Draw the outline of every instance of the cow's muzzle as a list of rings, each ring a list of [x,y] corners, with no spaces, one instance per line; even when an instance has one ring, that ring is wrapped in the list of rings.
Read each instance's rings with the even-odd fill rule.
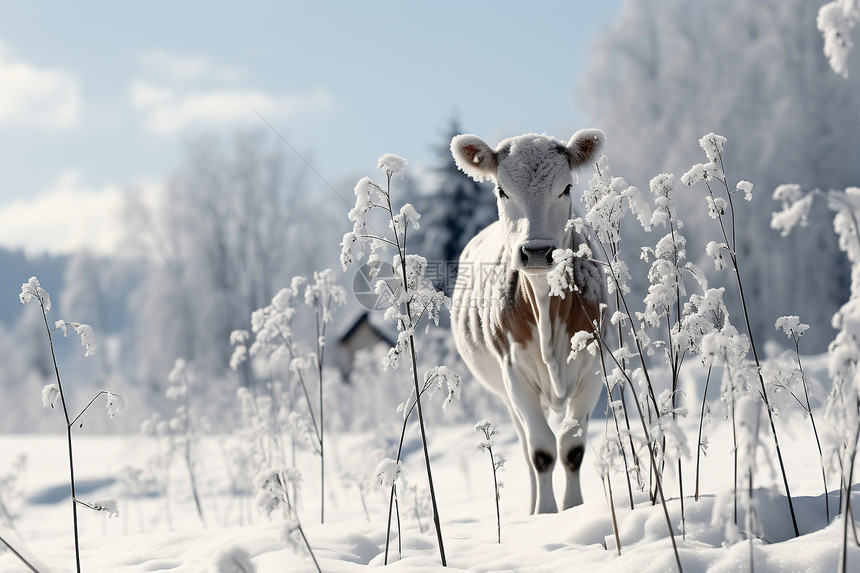
[[[524,268],[545,269],[551,266],[553,262],[552,253],[555,249],[554,245],[543,242],[531,241],[522,245],[520,249],[520,259]]]

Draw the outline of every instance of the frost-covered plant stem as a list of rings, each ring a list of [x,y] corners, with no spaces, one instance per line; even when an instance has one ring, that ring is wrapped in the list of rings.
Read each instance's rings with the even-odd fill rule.
[[[613,531],[615,538],[617,555],[621,556],[621,545],[619,532],[613,496],[611,484],[611,479],[608,474],[602,478],[604,486],[604,492],[607,496],[609,502],[612,521]],[[608,484],[608,495],[605,491]]]
[[[155,439],[156,443],[156,454],[159,461],[158,465],[159,475],[158,479],[160,483],[165,504],[165,514],[167,518],[169,530],[173,531],[173,524],[170,500],[169,477],[169,463],[163,455],[161,449],[161,441],[160,436],[156,435]]]
[[[853,519],[850,505],[851,487],[852,489],[854,467],[858,446],[858,441],[860,441],[860,424],[858,424],[854,437],[850,458],[850,462],[847,480],[843,484],[844,493],[843,498],[844,498],[842,515],[843,519],[843,537],[841,561],[841,573],[847,573],[847,556],[848,536],[847,532],[848,526],[849,516]],[[857,400],[855,404],[856,408],[860,409],[860,400]]]
[[[416,403],[423,450],[433,513],[433,519],[437,537],[442,565],[447,567],[447,562],[444,551],[443,541],[431,468],[421,401],[417,369],[414,336],[410,334],[409,339],[409,345],[414,388],[416,395]],[[406,277],[405,259],[405,255],[401,259],[403,267],[403,276]],[[411,313],[410,302],[406,302],[407,315],[411,317]]]
[[[68,323],[63,320],[56,321],[53,329],[48,325],[47,314],[51,307],[50,296],[40,285],[35,275],[22,285],[19,299],[23,305],[34,299],[38,301],[49,345],[56,383],[45,386],[42,391],[43,406],[53,406],[59,397],[65,422],[69,467],[69,477],[71,494],[76,571],[80,573],[81,569],[80,558],[79,529],[77,510],[77,505],[81,504],[99,511],[106,511],[113,515],[118,515],[115,502],[110,499],[111,509],[105,504],[86,504],[77,499],[74,467],[74,454],[72,436],[73,427],[94,402],[95,398],[74,418],[70,418],[68,404],[60,375],[53,343],[52,333],[56,330],[61,330],[65,336],[68,326],[73,327],[76,333],[81,336],[82,345],[86,347],[86,357],[95,351],[95,342],[92,328],[88,325],[77,323]],[[107,392],[99,392],[96,398],[105,393],[108,397],[107,407],[109,416],[113,417],[124,408],[124,400],[120,397]]]
[[[497,477],[497,471],[494,458],[491,450],[490,453],[490,457],[493,468],[494,487],[495,493],[496,516],[497,518],[497,539],[498,543],[501,543],[500,532],[500,516],[499,497],[500,499],[499,487]]]
[[[654,475],[656,487],[660,502],[663,509],[672,544],[673,549],[679,571],[683,571],[674,534],[674,531],[669,514],[665,497],[662,486],[662,479],[660,475],[656,470],[657,466],[656,456],[654,451],[655,445],[649,431],[645,413],[639,400],[634,400],[646,442],[650,460],[651,466],[654,470]],[[600,328],[595,328],[594,335],[600,346],[600,352],[607,348],[605,340],[600,332]],[[628,384],[633,384],[626,371],[620,370]],[[613,354],[609,352],[619,369],[621,369],[621,364]],[[644,367],[644,359],[640,354],[640,359]],[[577,295],[582,305],[582,299]],[[583,310],[585,310],[584,303]]]
[[[823,452],[810,400],[809,395],[809,390],[799,351],[799,336],[792,330],[792,337],[795,347],[795,353],[799,371],[801,375],[801,380],[804,392],[805,404],[801,404],[809,415],[819,454],[824,492],[826,514],[826,518],[829,523],[830,518],[829,501],[826,473]]]
[[[298,521],[297,523],[297,529],[304,543],[307,548],[313,562],[318,572],[319,573],[323,573],[320,566],[311,547],[302,527]]]
[[[633,320],[627,320],[629,324],[630,333],[636,347],[642,371],[646,384],[647,394],[655,412],[660,412],[647,364],[644,357],[645,353]],[[609,275],[614,284],[615,291],[627,316],[632,317],[627,301],[620,283],[612,268],[612,261],[617,259],[618,250],[616,245],[610,244],[611,249],[614,254],[611,259],[603,242],[598,239],[597,243],[603,252],[605,262],[610,268]],[[643,428],[650,422],[650,406],[646,403],[647,413],[642,411],[638,399],[636,399],[637,409]],[[624,375],[628,384],[633,385],[626,372],[626,362],[620,362],[612,356],[616,364]],[[649,476],[658,472],[658,467],[654,465],[656,458],[650,450],[649,445],[651,468]],[[600,340],[601,347],[605,349],[609,348],[598,329],[595,329],[594,336]],[[583,311],[587,313],[584,303],[580,297],[580,304]],[[623,348],[623,339],[619,338],[619,348]],[[652,502],[656,505],[656,495],[652,495]],[[646,439],[650,440],[650,434],[645,430]],[[661,492],[661,500],[665,502]]]
[[[386,533],[386,542],[384,558],[384,565],[388,565],[392,520],[392,519],[396,503],[396,484],[393,484],[390,491],[389,509]],[[399,524],[400,521],[399,516],[399,506],[397,509],[398,517],[397,515],[398,527],[398,544],[400,544],[400,537],[401,539]],[[400,554],[402,555],[402,550],[400,550]],[[399,454],[398,456],[398,462],[399,460]]]
[[[650,403],[646,403],[646,411],[642,410],[638,400],[635,400],[642,425],[646,427],[650,422],[651,408],[652,405],[656,416],[660,411],[647,363],[645,359],[645,351],[641,343],[640,337],[632,318],[628,321],[630,333],[636,347],[646,388]],[[610,270],[609,275],[613,281],[615,290],[624,308],[624,312],[628,317],[632,317],[622,286],[614,272]],[[660,490],[661,503],[665,505],[660,478],[656,475],[661,471],[656,463],[657,458],[649,446],[651,469],[649,473],[649,479],[657,476],[656,483]],[[610,245],[612,252],[616,254],[610,260],[603,242],[598,240],[597,244],[601,247],[607,264],[612,268],[611,261],[617,260],[618,249],[616,245]],[[616,360],[616,365],[624,372],[628,385],[633,383],[627,376],[625,368],[626,365]],[[652,490],[648,485],[651,492],[652,504],[656,504],[657,500],[656,492]],[[645,435],[650,444],[650,435],[646,430]],[[673,548],[675,544],[674,537],[672,534]],[[664,507],[666,514],[668,519],[668,510]],[[601,345],[607,348],[604,340]],[[619,344],[623,347],[620,339]]]
[[[397,504],[396,487],[396,481],[391,485],[390,495],[388,517],[386,533],[386,542],[384,560],[384,565],[388,564],[391,528],[394,509]],[[398,449],[395,461],[399,463],[401,460],[403,446],[405,438],[405,434],[409,419],[417,402],[415,402],[405,414],[401,429],[400,439],[398,445]],[[400,528],[399,507],[397,507],[398,535],[398,544],[400,544]],[[400,553],[402,556],[402,549]]]
[[[607,394],[608,405],[612,412],[616,433],[618,437],[623,461],[628,492],[628,497],[631,511],[634,511],[634,505],[630,475],[630,471],[624,444],[624,438],[621,431],[617,414],[616,409],[612,407],[613,403],[610,384],[608,377],[604,355],[601,352],[600,357],[602,375]],[[630,449],[635,463],[638,476],[639,466],[639,461],[633,444],[629,421],[625,409],[624,413],[627,426],[627,437],[629,441]],[[624,387],[619,384],[622,401],[622,409],[625,408],[623,399],[624,393]],[[619,324],[619,342],[621,339],[621,329]],[[620,362],[625,366],[625,359]],[[614,515],[614,505],[612,509]]]
[[[183,430],[184,434],[182,456],[189,478],[192,495],[197,513],[201,522],[205,528],[206,524],[198,489],[196,474],[194,469],[193,454],[193,447],[192,443],[194,439],[190,416],[190,391],[184,392],[184,401]]]
[[[354,223],[352,231],[345,234],[341,244],[341,264],[345,270],[354,257],[361,258],[365,256],[365,246],[370,245],[369,263],[374,264],[379,261],[379,249],[392,245],[396,250],[394,260],[395,274],[399,273],[395,290],[381,281],[377,285],[377,289],[388,287],[393,297],[393,304],[386,312],[386,319],[396,319],[399,332],[397,342],[383,361],[383,366],[396,368],[403,353],[409,354],[415,400],[435,529],[442,565],[447,566],[427,440],[418,374],[414,329],[425,312],[438,324],[438,315],[441,308],[450,304],[450,299],[433,289],[423,288],[419,282],[423,277],[426,260],[419,256],[407,254],[407,229],[410,224],[417,230],[420,216],[411,204],[405,203],[396,215],[393,209],[391,198],[392,176],[400,172],[406,164],[406,160],[393,154],[386,154],[379,159],[378,166],[387,175],[385,188],[365,177],[355,186],[356,204],[347,216]],[[387,212],[393,240],[369,233],[365,215],[375,207]],[[417,297],[428,296],[428,301],[419,314],[413,304]]]
[[[856,545],[860,548],[860,537],[858,537],[857,527],[855,519],[853,514],[853,510],[851,507],[850,496],[847,505],[847,512],[851,519],[852,529],[854,541]]]
[[[625,387],[619,384],[619,392],[626,429],[629,447],[634,463],[637,476],[641,476],[641,471],[640,462],[633,441],[626,397]],[[630,506],[631,512],[634,508],[631,479],[623,440],[620,440],[622,452],[624,458],[625,472]],[[624,345],[623,326],[619,320],[617,327],[618,346],[620,349]],[[616,289],[615,293],[616,303],[616,311],[620,311],[621,307],[620,290]],[[617,257],[616,245],[611,245],[613,257]],[[626,359],[621,359],[622,369],[626,369]],[[606,379],[606,373],[605,364],[603,364],[604,379]],[[618,423],[616,418],[616,431],[618,432]],[[611,392],[609,398],[611,404]],[[600,360],[603,361],[602,355]]]
[[[203,512],[199,494],[196,476],[193,465],[192,456],[192,450],[190,440],[187,440],[184,449],[183,456],[188,473],[191,487],[192,495],[198,515],[205,528],[206,526],[206,521]]]
[[[649,415],[642,409],[643,405],[638,398],[634,400],[649,454],[649,459],[655,480],[656,487],[655,504],[658,498],[662,506],[679,571],[683,570],[662,485],[662,479],[659,474],[654,442],[648,427]],[[647,395],[654,407],[656,414],[660,411],[652,385],[642,346],[633,320],[629,320],[631,316],[624,292],[613,268],[612,261],[607,253],[606,246],[600,239],[599,234],[595,233],[598,238],[597,242],[603,253],[605,263],[610,269],[609,275],[614,284],[628,319],[630,331],[637,349],[643,375],[646,385]],[[635,386],[624,366],[610,350],[602,333],[600,324],[595,324],[591,334],[598,344],[601,357],[605,351],[611,356],[620,373],[631,387]],[[584,313],[589,314],[579,292],[572,289]],[[650,409],[646,400],[645,407]]]
[[[433,519],[440,553],[441,565],[448,566],[445,554],[440,522],[428,448],[421,399],[421,391],[419,384],[414,336],[411,332],[409,338],[409,350],[411,362],[411,369],[414,387],[420,432],[433,514]],[[394,233],[396,247],[399,252],[404,291],[408,293],[405,243],[406,239],[405,226],[402,245],[396,232]],[[393,223],[394,217],[390,197],[391,179],[393,174],[389,171],[387,175],[387,190],[386,197],[388,205],[388,210]],[[411,301],[407,298],[405,305],[407,318],[414,324],[411,306]]]
[[[748,521],[750,525],[748,533],[750,566],[750,572],[753,573],[754,569],[754,537],[751,526],[752,522],[753,522],[752,517],[748,517]],[[754,504],[752,503],[753,497],[753,476],[752,465],[749,466],[748,473],[748,494],[750,502],[749,503],[748,512],[752,515]]]
[[[423,524],[421,520],[420,508],[418,495],[418,491],[417,486],[413,486],[407,489],[412,490],[413,498],[413,512],[419,527],[419,532],[424,534]]]
[[[398,544],[400,553],[402,556],[400,529],[400,523],[399,506],[396,491],[396,482],[393,482],[391,487],[386,534],[386,544],[384,560],[384,565],[388,565],[388,560],[393,510],[396,510],[397,514],[398,528]],[[401,460],[402,450],[405,440],[405,435],[409,420],[413,412],[419,404],[417,398],[404,413],[397,453],[395,460],[398,464]],[[425,383],[424,387],[417,396],[420,397],[431,388],[431,383]]]
[[[323,376],[323,361],[325,346],[325,329],[326,323],[323,317],[330,311],[331,300],[325,301],[326,309],[321,309],[319,305],[323,302],[315,300],[315,311],[317,339],[317,360],[319,388],[319,413],[320,417],[319,432],[320,476],[321,493],[320,496],[320,523],[324,523],[325,511],[325,466],[324,443],[324,429],[325,425],[324,421]]]
[[[19,552],[8,542],[0,535],[0,542],[10,551],[25,565],[32,571],[35,573],[39,573],[35,566],[31,563]]]
[[[695,488],[695,501],[699,500],[700,461],[703,448],[702,439],[703,426],[706,406],[706,398],[712,371],[712,367],[709,366],[707,374],[706,381],[703,392],[699,426],[698,430],[697,447],[696,467]]]
[[[733,497],[733,521],[736,526],[738,522],[738,455],[739,447],[738,449],[737,426],[735,412],[735,397],[734,390],[730,388],[729,395],[729,405],[732,429],[733,449],[733,487],[732,491]]]
[[[10,528],[14,531],[16,530],[14,523],[14,519],[11,513],[6,506],[2,499],[0,499],[0,513],[4,518],[7,522]]]
[[[38,296],[38,299],[47,335],[62,408],[65,421],[68,453],[73,523],[76,569],[78,573],[81,571],[79,539],[76,490],[74,468],[74,460],[72,438],[72,432],[73,424],[70,419],[64,391],[61,381],[52,339],[52,331],[48,324],[47,317],[47,310],[42,296]]]
[[[677,407],[676,402],[680,377],[680,368],[684,358],[684,352],[677,351],[672,339],[671,308],[666,308],[666,321],[668,341],[668,356],[672,377],[672,392],[671,396],[673,420],[677,420]],[[681,299],[681,280],[678,267],[680,260],[675,228],[671,215],[668,222],[672,239],[672,250],[675,275],[675,299],[677,307],[677,316],[679,331],[682,318]],[[681,514],[681,522],[682,538],[685,539],[686,533],[682,462],[679,455],[678,462],[678,479]],[[665,452],[665,436],[663,443]]]
[[[496,434],[496,429],[488,422],[484,421],[477,424],[475,429],[483,433],[485,440],[481,445],[481,449],[486,449],[489,454],[493,476],[494,492],[495,503],[497,523],[497,542],[501,544],[500,509],[500,488],[497,476],[497,471],[504,463],[504,459],[497,461],[493,451],[493,443],[492,436]]]
[[[278,476],[282,482],[284,495],[286,500],[286,505],[295,520],[296,529],[299,533],[318,572],[319,573],[323,573],[317,560],[314,552],[303,530],[299,516],[291,500],[289,493],[288,481],[282,474]]]
[[[761,396],[767,411],[781,473],[783,480],[795,535],[799,538],[799,531],[781,449],[766,386],[761,371],[761,364],[750,323],[749,312],[744,292],[742,279],[737,256],[735,226],[735,215],[732,197],[733,193],[729,188],[721,151],[716,140],[712,138],[711,143],[716,151],[719,161],[722,178],[716,177],[723,185],[725,189],[730,213],[731,235],[730,242],[723,219],[723,214],[718,212],[719,225],[729,254],[737,284],[746,327],[760,385]],[[713,200],[715,196],[709,181],[704,181]]]
[[[402,533],[401,518],[399,506],[399,497],[397,494],[396,483],[392,489],[394,496],[394,500],[396,516],[398,532],[398,553],[402,558]]]
[[[348,483],[353,483],[357,488],[363,512],[368,523],[370,523],[371,519],[366,500],[367,482],[362,478],[354,474],[344,474],[341,479]]]
[[[613,255],[611,256],[607,253],[604,243],[598,240],[597,243],[600,246],[604,256],[605,263],[610,269],[609,275],[612,279],[615,291],[622,304],[624,314],[631,318],[628,322],[631,336],[636,347],[646,384],[646,388],[650,399],[655,411],[659,411],[659,408],[648,368],[644,358],[645,354],[644,350],[641,344],[640,338],[632,317],[635,315],[630,310],[622,286],[612,269],[612,261],[617,260],[619,250],[617,246],[611,245]],[[618,363],[619,368],[623,368],[622,364]],[[623,346],[622,341],[619,339],[619,344]]]
[[[297,365],[292,370],[297,376],[311,422],[311,426],[314,451],[320,456],[320,523],[324,523],[325,478],[324,431],[324,403],[323,399],[324,389],[322,373],[324,348],[325,322],[322,318],[328,311],[330,304],[326,304],[326,308],[321,315],[321,310],[315,298],[315,311],[317,339],[317,352],[315,356],[318,380],[319,420],[317,419],[302,365],[300,355],[294,346],[292,334],[288,334],[279,331],[278,336],[287,352],[291,363]],[[278,393],[274,383],[271,383],[271,397],[274,406],[272,412],[273,424],[278,425]]]
[[[657,465],[654,449],[655,447],[649,434],[644,415],[638,400],[635,400],[635,402],[646,440],[648,444],[648,450],[652,467],[655,469],[654,475],[656,486],[667,524],[670,533],[670,537],[679,572],[683,571],[673,530],[662,485],[662,479],[660,474],[656,471]]]

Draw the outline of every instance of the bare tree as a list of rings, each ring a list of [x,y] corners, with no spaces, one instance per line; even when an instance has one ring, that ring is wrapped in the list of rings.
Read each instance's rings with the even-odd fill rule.
[[[160,390],[176,357],[192,360],[207,370],[206,375],[223,376],[231,353],[229,338],[231,331],[245,327],[252,311],[267,304],[271,297],[296,274],[305,274],[334,262],[340,227],[329,220],[329,191],[313,194],[308,188],[320,187],[319,181],[308,181],[304,166],[281,142],[260,132],[240,132],[227,144],[212,135],[190,141],[182,166],[168,179],[161,197],[152,204],[132,199],[128,212],[128,229],[146,266],[145,277],[133,295],[132,306],[137,331],[134,344],[139,346],[139,375]]]
[[[770,198],[775,187],[788,181],[808,187],[843,188],[857,182],[860,172],[855,156],[860,144],[860,70],[852,72],[847,80],[832,73],[822,50],[823,41],[815,23],[819,5],[807,0],[717,0],[705,3],[694,0],[627,0],[616,23],[596,44],[592,63],[582,82],[582,91],[597,125],[607,133],[609,158],[615,172],[642,189],[660,171],[682,173],[699,160],[695,142],[707,132],[718,132],[733,142],[724,161],[733,175],[754,182],[753,201],[738,220],[738,251],[750,268],[748,302],[760,310],[752,322],[753,331],[765,338],[772,337],[772,320],[797,308],[806,308],[811,325],[808,351],[822,350],[835,335],[828,322],[848,290],[848,264],[841,260],[830,221],[832,216],[823,204],[811,214],[810,232],[784,239],[770,228],[770,213],[779,207]],[[690,228],[710,229],[714,222],[703,215],[703,195],[693,190],[678,196],[679,215]],[[713,276],[714,266],[704,259],[703,233],[688,235],[688,256]],[[799,265],[814,261],[818,272],[804,274],[804,281],[795,280]]]

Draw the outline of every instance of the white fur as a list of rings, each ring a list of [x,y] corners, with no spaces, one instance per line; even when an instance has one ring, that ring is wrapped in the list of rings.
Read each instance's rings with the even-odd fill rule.
[[[571,196],[564,191],[572,182],[570,168],[594,159],[604,137],[600,130],[581,130],[567,144],[545,135],[529,134],[505,140],[494,150],[475,135],[461,135],[452,139],[451,149],[458,166],[476,180],[492,180],[507,197],[497,199],[499,219],[471,240],[460,258],[460,270],[471,275],[459,279],[453,295],[452,325],[458,349],[472,372],[481,382],[502,396],[510,411],[531,470],[532,512],[550,512],[558,510],[552,488],[552,465],[584,442],[576,429],[565,429],[556,437],[545,419],[549,407],[585,426],[602,388],[595,374],[597,363],[595,357],[583,351],[575,361],[566,362],[571,348],[564,317],[550,316],[549,286],[546,279],[547,268],[524,263],[523,249],[576,248],[584,239],[564,229],[572,209]],[[534,322],[528,337],[513,331],[508,306],[521,299],[515,293],[524,293],[532,303],[527,306]],[[582,503],[578,472],[565,466],[567,480],[563,508]],[[535,451],[550,453],[553,458],[547,471],[537,472]],[[606,300],[605,287],[601,283],[600,292],[589,294],[593,303]]]

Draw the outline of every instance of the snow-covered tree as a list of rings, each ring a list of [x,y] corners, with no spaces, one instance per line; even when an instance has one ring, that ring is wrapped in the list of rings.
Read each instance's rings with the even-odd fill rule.
[[[582,83],[585,99],[608,138],[608,152],[615,171],[640,188],[661,171],[681,173],[697,161],[695,143],[703,132],[716,131],[733,143],[726,150],[726,171],[733,180],[750,180],[759,191],[738,217],[738,252],[747,263],[748,301],[756,311],[752,330],[762,338],[772,337],[772,322],[778,316],[795,313],[800,307],[813,327],[808,334],[807,350],[822,350],[833,337],[829,319],[847,296],[848,269],[838,250],[828,210],[820,204],[810,214],[810,232],[783,239],[770,228],[770,213],[780,207],[771,200],[771,190],[789,180],[807,188],[845,188],[860,179],[856,150],[860,148],[860,63],[851,59],[848,79],[834,75],[822,50],[824,41],[815,21],[821,3],[807,0],[717,0],[705,3],[694,0],[627,0],[615,25],[596,43],[592,64]],[[701,193],[692,190],[677,197],[678,212],[689,228],[708,231],[688,234],[688,257],[713,276],[717,272],[705,257],[705,237],[713,234]],[[730,307],[738,304],[729,296]]]
[[[455,265],[469,240],[497,218],[495,197],[488,186],[477,183],[458,169],[451,154],[450,143],[453,137],[463,133],[458,120],[453,119],[437,149],[439,164],[434,169],[438,182],[431,193],[416,198],[416,208],[422,215],[421,228],[417,233],[419,243],[417,250],[432,264],[441,263],[445,266],[431,269],[433,283],[450,295],[454,285],[448,274],[457,266],[449,267],[448,263]]]
[[[305,170],[280,141],[256,132],[241,132],[228,145],[214,137],[202,137],[189,143],[184,163],[167,181],[163,195],[153,207],[140,201],[129,209],[128,231],[133,235],[146,266],[145,275],[132,297],[139,353],[139,376],[156,385],[156,395],[176,358],[182,357],[207,369],[206,375],[223,375],[231,355],[230,332],[244,327],[252,311],[267,304],[293,274],[305,274],[335,262],[329,246],[337,243],[342,229],[327,216],[339,203],[332,190],[314,192],[321,182],[306,179]]]

